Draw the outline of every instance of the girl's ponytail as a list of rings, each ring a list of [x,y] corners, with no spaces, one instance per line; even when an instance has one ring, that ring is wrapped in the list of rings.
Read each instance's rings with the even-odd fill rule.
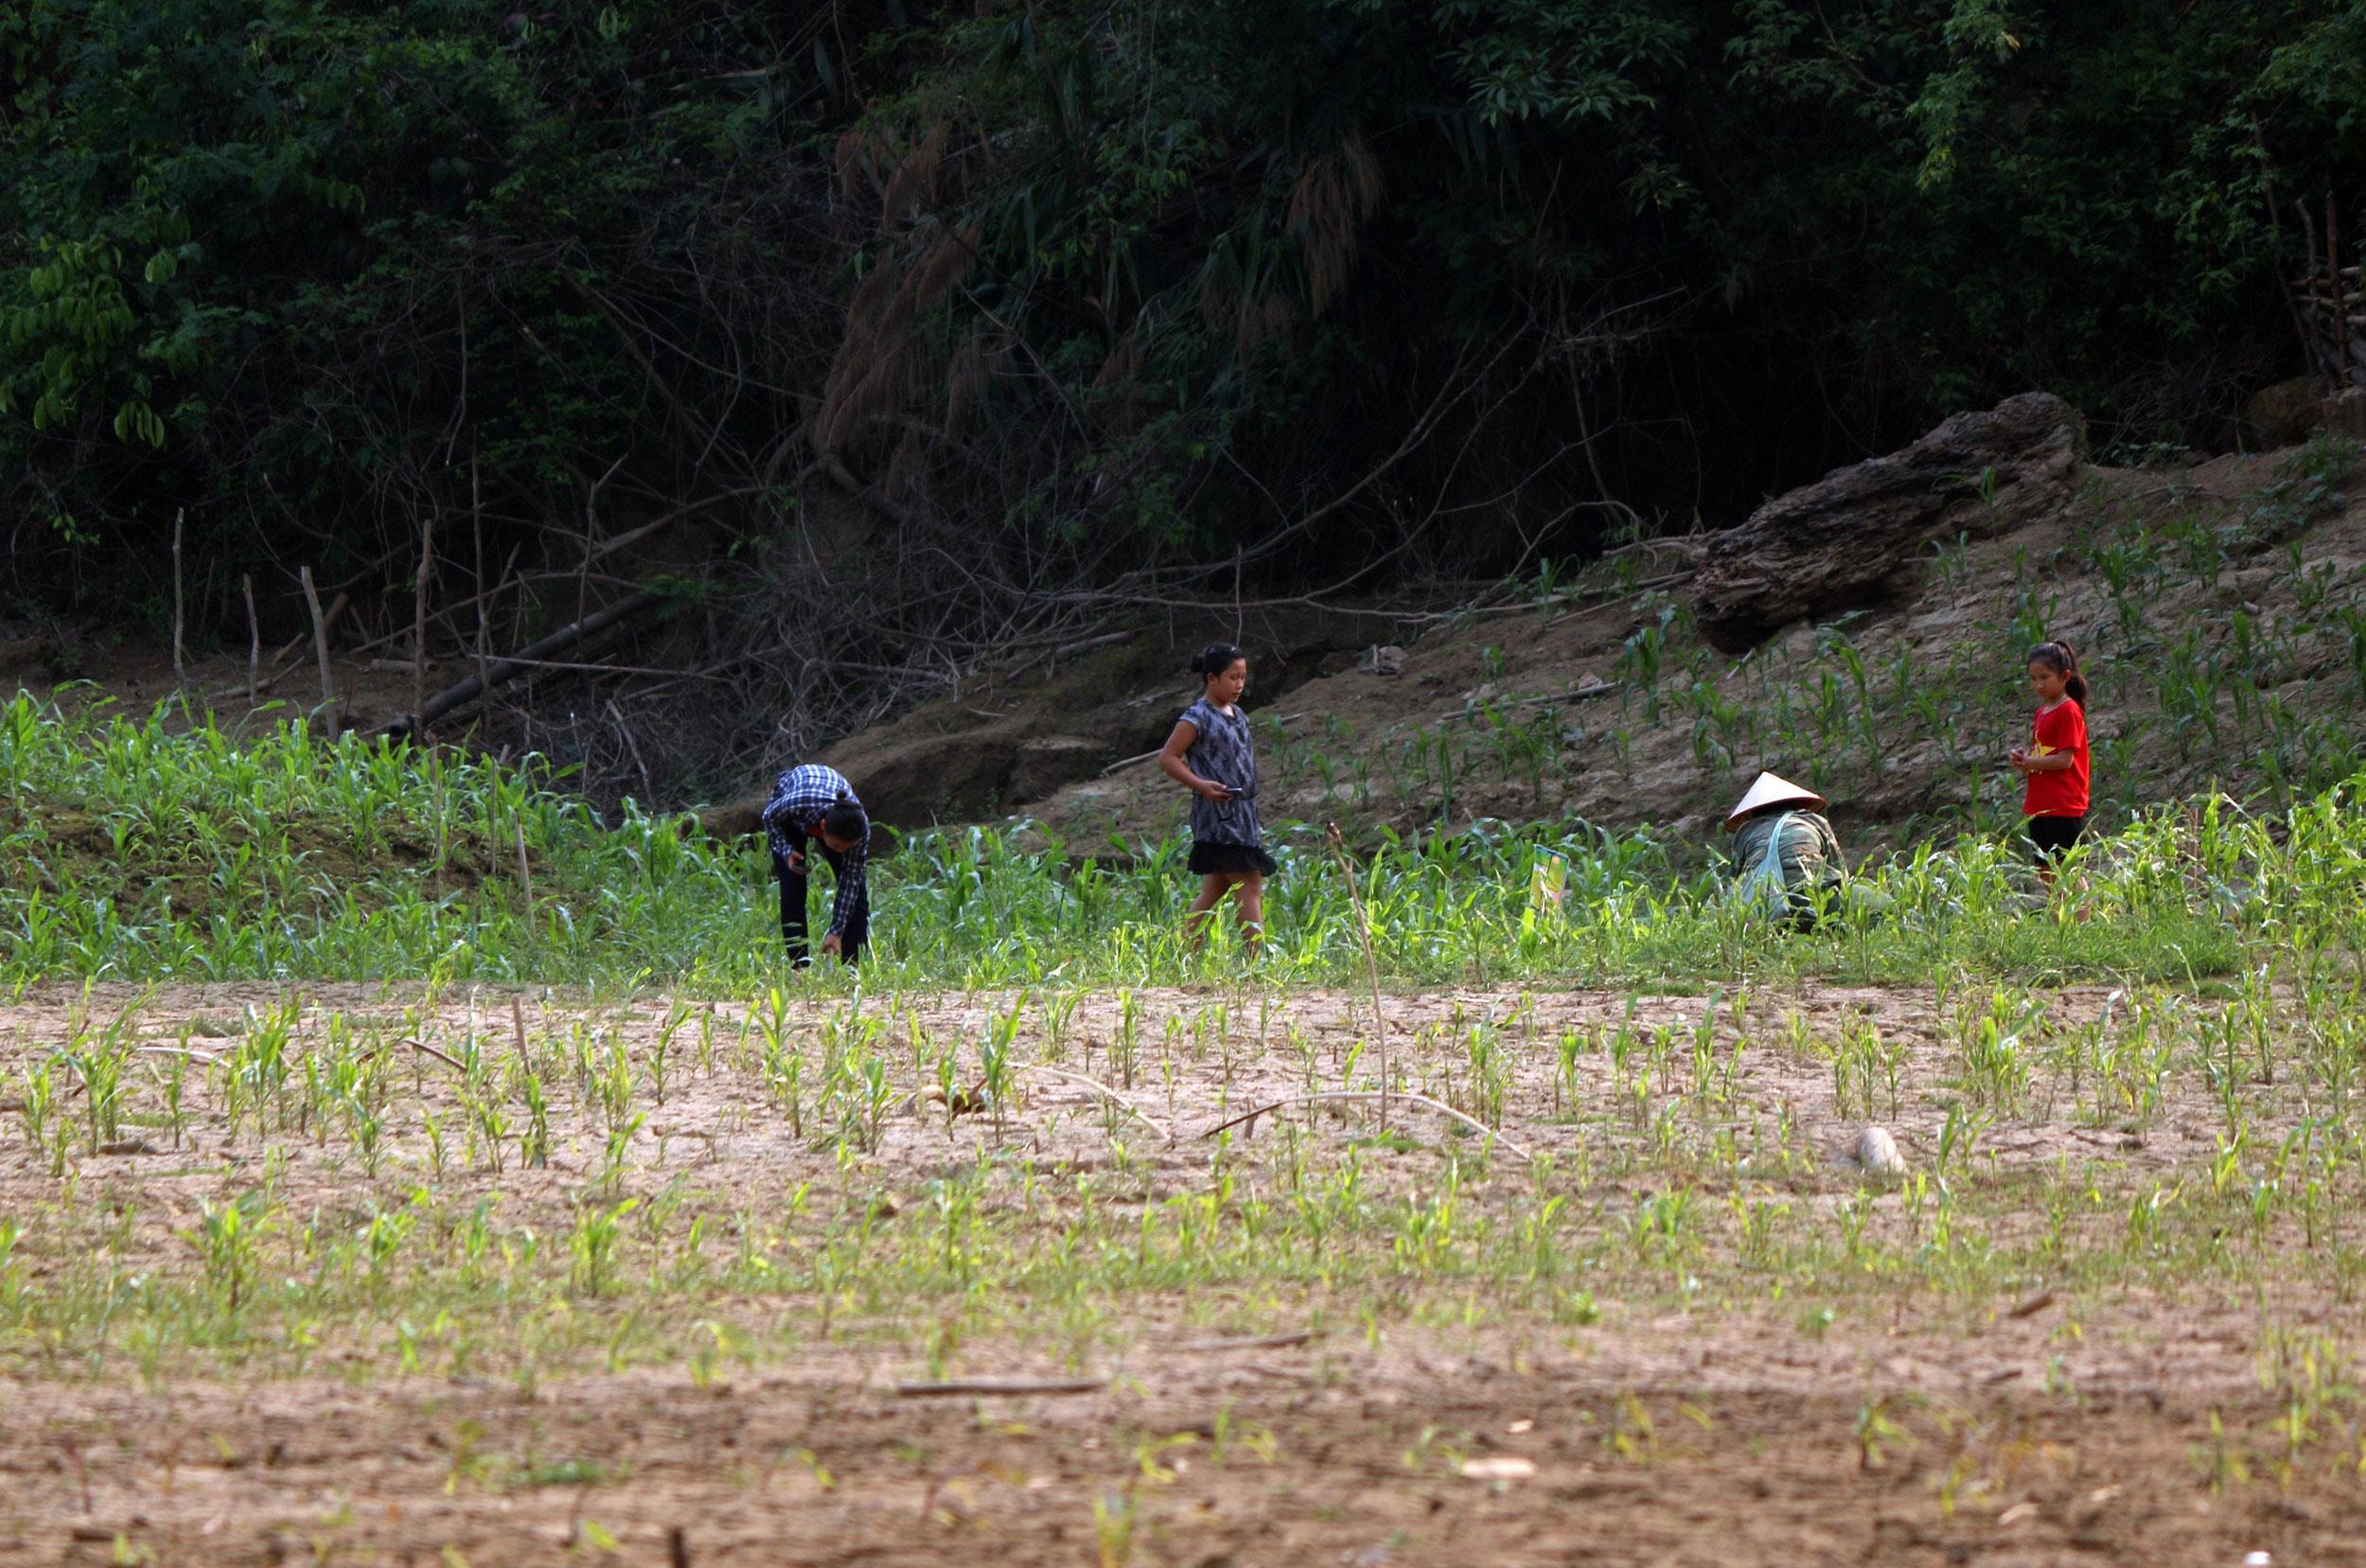
[[[2089,704],[2089,688],[2080,670],[2075,646],[2066,640],[2057,639],[2040,643],[2030,651],[2029,661],[2042,663],[2065,677],[2065,693],[2085,711]]]

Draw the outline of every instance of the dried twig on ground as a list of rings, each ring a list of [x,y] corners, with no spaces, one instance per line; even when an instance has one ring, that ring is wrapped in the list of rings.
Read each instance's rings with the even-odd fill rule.
[[[1393,1093],[1338,1090],[1291,1096],[1229,1118],[1201,1132],[1198,1136],[1203,1139],[1234,1126],[1293,1105],[1321,1102],[1381,1101],[1385,1105],[1391,1101],[1418,1105],[1440,1114],[1498,1144],[1525,1160],[1534,1158],[1530,1150],[1462,1112],[1424,1095],[1404,1090]]]
[[[965,1379],[927,1382],[899,1382],[893,1390],[898,1398],[918,1398],[980,1396],[1073,1395],[1106,1391],[1110,1384],[1104,1380],[1076,1379]]]
[[[1122,1095],[1093,1079],[1068,1070],[1039,1065],[1030,1065],[1019,1069],[1022,1075],[1041,1073],[1086,1086],[1120,1106],[1149,1126],[1169,1142],[1175,1141],[1173,1131],[1135,1105]]]

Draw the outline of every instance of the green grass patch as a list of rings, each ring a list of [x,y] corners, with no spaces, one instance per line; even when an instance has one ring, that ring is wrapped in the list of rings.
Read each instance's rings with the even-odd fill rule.
[[[240,743],[213,726],[61,710],[23,695],[1,710],[0,978],[19,986],[39,979],[404,978],[633,986],[654,980],[705,995],[744,995],[782,978],[774,888],[760,845],[702,840],[685,819],[627,810],[607,823],[541,768],[345,738],[325,745],[291,724]],[[1728,897],[1718,868],[1647,833],[1615,834],[1580,822],[1502,825],[1373,842],[1357,868],[1373,951],[1390,984],[1533,979],[1584,985],[1792,975],[1897,982],[1951,975],[2193,981],[2242,969],[2255,944],[2356,947],[2366,838],[2347,806],[2354,784],[2269,818],[2219,802],[2159,811],[2086,848],[2050,900],[2009,841],[1969,836],[1874,865],[1812,937],[1773,929]],[[1181,913],[1191,888],[1179,843],[1124,845],[1106,862],[1012,832],[978,828],[916,836],[877,867],[874,985],[1141,984],[1237,974],[1245,959],[1222,940],[1203,958],[1185,952]],[[1361,978],[1364,948],[1343,872],[1310,827],[1283,825],[1259,976],[1270,984],[1345,983]],[[1558,909],[1531,907],[1539,871],[1558,859],[1567,887]]]

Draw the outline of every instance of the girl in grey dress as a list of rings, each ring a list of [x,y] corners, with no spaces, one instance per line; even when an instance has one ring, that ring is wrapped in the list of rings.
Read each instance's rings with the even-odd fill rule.
[[[1203,681],[1203,695],[1179,718],[1158,758],[1163,771],[1192,792],[1191,872],[1201,878],[1201,889],[1189,912],[1189,932],[1194,947],[1201,942],[1215,906],[1231,890],[1244,937],[1253,951],[1262,935],[1262,881],[1277,866],[1262,847],[1255,803],[1258,781],[1252,736],[1238,704],[1249,678],[1247,661],[1237,647],[1220,643],[1206,648],[1192,665]]]

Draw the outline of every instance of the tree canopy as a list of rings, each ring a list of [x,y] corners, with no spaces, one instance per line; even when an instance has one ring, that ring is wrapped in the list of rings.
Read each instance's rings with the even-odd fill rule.
[[[2301,364],[2277,268],[2329,238],[2353,259],[2366,207],[2366,0],[2200,0],[2179,8],[2041,0],[992,0],[933,11],[909,0],[499,3],[486,0],[29,0],[0,14],[0,448],[21,595],[156,605],[163,533],[185,510],[220,615],[238,573],[276,586],[299,559],[362,587],[406,592],[422,516],[468,517],[492,560],[442,577],[455,600],[502,561],[590,561],[590,531],[677,517],[702,528],[709,590],[811,535],[823,504],[853,506],[900,543],[965,538],[993,565],[962,612],[974,642],[1051,590],[1184,591],[1211,570],[1277,584],[1375,587],[1403,573],[1497,572],[1629,530],[1729,521],[1765,494],[2011,392],[2045,386],[2081,405],[2105,447],[2229,444],[2248,393]],[[947,629],[914,580],[871,620],[885,666]]]

